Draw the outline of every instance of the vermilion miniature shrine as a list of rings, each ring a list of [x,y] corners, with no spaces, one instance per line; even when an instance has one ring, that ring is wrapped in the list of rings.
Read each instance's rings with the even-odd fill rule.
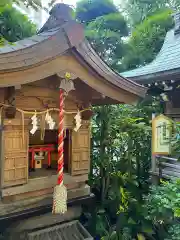
[[[0,87],[1,125],[1,190],[0,213],[1,220],[16,217],[48,208],[50,212],[53,204],[53,213],[66,213],[53,215],[49,213],[48,218],[57,222],[61,222],[76,218],[81,214],[77,207],[81,205],[81,199],[87,199],[91,197],[90,189],[87,184],[90,161],[90,119],[92,115],[92,105],[126,103],[133,104],[145,96],[146,88],[132,81],[126,79],[111,70],[98,56],[84,37],[83,27],[71,18],[71,8],[64,4],[58,4],[51,10],[49,19],[36,36],[0,48]],[[47,216],[39,216],[39,220],[21,224],[21,228],[36,228],[48,225],[44,223]],[[68,204],[71,203],[71,207],[66,208],[66,196]],[[54,201],[52,194],[54,190]],[[73,204],[77,206],[72,208]]]

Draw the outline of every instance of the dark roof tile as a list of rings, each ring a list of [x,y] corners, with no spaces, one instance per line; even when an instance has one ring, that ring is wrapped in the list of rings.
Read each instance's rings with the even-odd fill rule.
[[[174,28],[167,33],[167,34],[163,45],[160,51],[154,60],[150,63],[142,67],[132,70],[121,73],[121,75],[127,78],[136,78],[138,81],[138,77],[141,77],[141,79],[146,78],[147,75],[155,74],[180,68],[180,34],[178,35],[174,35]]]

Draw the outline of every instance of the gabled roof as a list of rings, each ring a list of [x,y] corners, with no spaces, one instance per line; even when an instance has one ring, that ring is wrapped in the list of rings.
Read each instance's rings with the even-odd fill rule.
[[[170,80],[171,80],[177,77],[178,76],[176,75],[180,73],[180,34],[174,34],[174,28],[167,33],[167,34],[163,45],[160,51],[154,60],[150,63],[142,67],[132,70],[121,73],[122,76],[135,81],[144,83],[148,83],[153,81]]]
[[[146,88],[132,81],[126,79],[110,69],[95,52],[85,38],[82,25],[71,19],[71,8],[65,4],[56,4],[50,12],[50,16],[48,20],[42,28],[37,34],[37,35],[0,48],[0,87],[14,86],[18,84],[24,84],[35,81],[35,79],[25,78],[15,82],[15,77],[14,80],[11,74],[6,80],[5,74],[15,72],[33,69],[34,67],[53,60],[59,56],[71,53],[84,67],[94,75],[99,76],[99,78],[118,90],[119,89],[138,97],[144,97],[146,93]]]
[[[83,42],[78,45],[80,46],[78,46],[72,50],[74,54],[78,59],[82,61],[81,63],[85,65],[86,64],[87,64],[97,71],[96,72],[110,83],[129,92],[131,92],[140,96],[142,96],[143,91],[142,86],[134,82],[123,77],[111,69],[97,54],[88,42],[89,41],[85,40]]]

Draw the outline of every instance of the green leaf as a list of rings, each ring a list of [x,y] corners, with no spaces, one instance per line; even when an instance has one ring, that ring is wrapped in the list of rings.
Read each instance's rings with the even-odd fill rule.
[[[145,235],[139,234],[137,236],[138,240],[146,240],[144,236]]]
[[[134,224],[132,225],[138,224],[131,218],[128,219],[128,224]]]

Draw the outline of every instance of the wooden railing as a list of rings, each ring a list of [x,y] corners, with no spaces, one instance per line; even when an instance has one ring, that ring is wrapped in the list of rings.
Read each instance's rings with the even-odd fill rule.
[[[177,158],[175,158],[164,156],[156,156],[156,164],[157,168],[156,172],[158,172],[159,177],[162,178],[169,178],[167,179],[174,178],[180,178],[180,160],[179,162]]]

